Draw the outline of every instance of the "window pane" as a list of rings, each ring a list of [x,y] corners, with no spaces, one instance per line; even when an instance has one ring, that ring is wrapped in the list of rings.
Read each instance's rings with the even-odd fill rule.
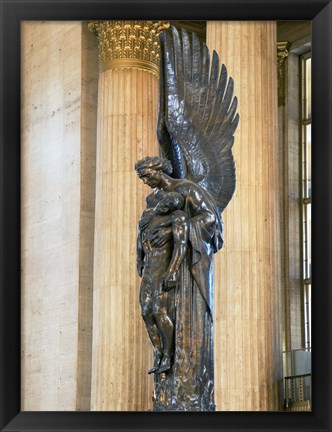
[[[303,169],[302,173],[303,191],[303,198],[311,198],[311,124],[304,126],[303,132],[304,136],[302,161]]]
[[[310,285],[305,285],[304,294],[304,311],[305,331],[305,347],[310,349],[311,345],[311,285],[309,284]]]
[[[307,119],[312,117],[311,116],[311,58],[308,58],[305,63],[305,78],[306,82],[305,83],[306,102],[305,115]]]
[[[307,244],[308,250],[307,257],[308,255],[307,272],[307,277],[308,279],[311,278],[312,273],[311,272],[311,204],[309,204],[305,207],[307,207]]]
[[[306,181],[306,188],[304,196],[305,198],[311,197],[311,124],[310,124],[306,126],[306,144],[305,142],[306,152],[305,156],[306,164],[306,171],[305,175]]]
[[[311,204],[304,204],[303,209],[303,279],[305,280],[311,278]]]

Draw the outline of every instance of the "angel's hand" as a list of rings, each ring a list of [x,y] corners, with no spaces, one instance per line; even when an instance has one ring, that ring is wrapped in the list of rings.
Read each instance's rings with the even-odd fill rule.
[[[154,248],[159,248],[163,246],[169,241],[172,239],[172,227],[166,227],[160,228],[160,227],[153,230],[152,229],[151,235],[149,239],[151,244]]]
[[[139,228],[141,231],[145,230],[145,229],[151,220],[154,214],[150,213],[141,218],[139,222]]]

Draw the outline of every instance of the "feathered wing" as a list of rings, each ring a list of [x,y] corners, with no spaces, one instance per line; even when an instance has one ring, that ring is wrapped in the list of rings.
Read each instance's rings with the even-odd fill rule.
[[[221,212],[225,209],[235,190],[235,169],[232,151],[234,140],[233,136],[239,121],[239,116],[236,112],[237,104],[237,98],[233,96],[234,84],[232,78],[227,79],[227,71],[223,64],[220,71],[218,56],[214,50],[210,67],[210,60],[209,51],[205,44],[201,47],[196,34],[192,33],[192,42],[183,28],[181,38],[178,32],[173,26],[170,31],[164,31],[161,35],[161,66],[159,112],[157,134],[160,145],[164,153],[172,162],[175,178],[181,178],[185,177],[197,182],[202,186],[214,197]]]

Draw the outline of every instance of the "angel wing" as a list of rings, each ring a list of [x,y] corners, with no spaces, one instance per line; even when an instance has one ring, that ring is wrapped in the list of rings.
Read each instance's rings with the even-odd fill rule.
[[[208,191],[214,198],[221,212],[225,209],[235,190],[235,169],[232,151],[234,140],[233,136],[239,121],[239,114],[235,115],[237,106],[237,98],[233,96],[234,83],[232,78],[227,79],[227,71],[224,65],[220,68],[218,55],[214,50],[210,69],[210,57],[208,48],[204,43],[201,48],[197,35],[193,32],[191,42],[185,29],[181,30],[181,38],[175,27],[171,27],[171,31],[163,31],[160,36],[161,46],[161,66],[159,108],[157,131],[157,136],[162,150],[166,157],[172,162],[174,178],[187,178],[198,183]]]

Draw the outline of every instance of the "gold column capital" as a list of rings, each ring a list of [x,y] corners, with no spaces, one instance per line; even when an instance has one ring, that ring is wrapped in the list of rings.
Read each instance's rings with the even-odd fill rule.
[[[277,45],[277,54],[278,66],[284,63],[289,54],[289,50],[288,52],[289,46],[289,42],[278,42]]]
[[[143,69],[153,73],[158,76],[159,74],[159,59],[160,55],[159,38],[159,33],[163,30],[169,27],[169,23],[162,21],[124,21],[93,21],[89,22],[88,26],[97,36],[99,44],[99,60],[103,71],[111,69],[134,68]]]
[[[285,103],[285,62],[289,54],[289,42],[278,42],[277,45],[277,60],[278,82],[278,106],[283,106]]]

